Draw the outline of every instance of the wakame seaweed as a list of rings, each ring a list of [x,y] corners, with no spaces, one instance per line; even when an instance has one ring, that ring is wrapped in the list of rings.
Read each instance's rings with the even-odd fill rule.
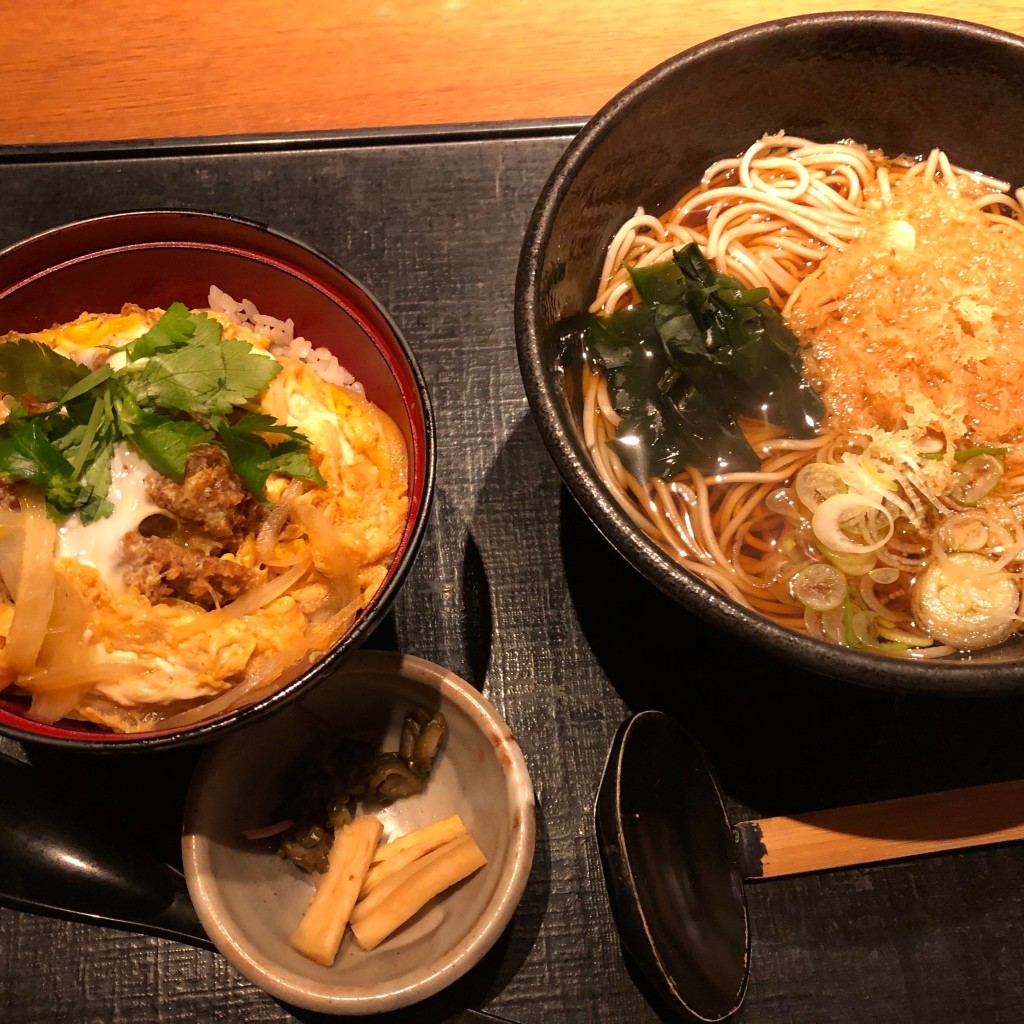
[[[811,437],[817,432],[824,410],[820,399],[803,380],[797,340],[776,310],[766,304],[767,289],[745,289],[733,279],[714,270],[694,243],[675,252],[673,260],[629,271],[642,303],[616,313],[591,318],[584,339],[586,357],[604,369],[613,406],[622,418],[612,445],[628,470],[638,479],[673,478],[690,465],[706,475],[760,469],[760,461],[735,422],[738,414],[780,425],[792,437]]]

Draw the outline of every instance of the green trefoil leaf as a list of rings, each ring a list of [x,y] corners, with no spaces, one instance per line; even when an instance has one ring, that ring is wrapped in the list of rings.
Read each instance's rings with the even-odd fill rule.
[[[245,484],[261,501],[271,472],[325,483],[309,459],[310,443],[300,431],[244,410],[282,369],[279,363],[240,339],[223,339],[220,323],[203,313],[191,313],[183,303],[173,303],[154,326],[134,341],[120,348],[126,363],[115,371],[109,362],[94,372],[43,344],[24,338],[0,344],[0,389],[10,414],[0,426],[0,478],[29,482],[41,490],[54,519],[77,513],[85,524],[110,515],[111,464],[117,445],[126,441],[160,474],[181,480],[190,449],[201,442],[221,445]]]

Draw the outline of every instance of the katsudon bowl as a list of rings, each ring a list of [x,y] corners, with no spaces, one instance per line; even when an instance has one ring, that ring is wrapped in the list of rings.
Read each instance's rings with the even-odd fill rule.
[[[361,284],[327,257],[265,226],[222,215],[184,211],[136,211],[85,220],[48,231],[0,252],[0,339],[0,374],[7,386],[0,454],[0,572],[3,576],[1,731],[19,739],[93,751],[151,750],[203,740],[264,717],[331,675],[383,618],[413,563],[427,520],[433,490],[435,447],[430,400],[414,354],[389,314]],[[38,467],[45,463],[64,475],[60,487]]]
[[[805,523],[824,494],[812,495],[810,505],[756,505],[756,494],[704,497],[676,453],[691,453],[722,424],[669,437],[659,450],[643,449],[647,437],[665,438],[657,415],[676,415],[639,389],[644,365],[657,369],[650,382],[684,403],[685,359],[702,360],[700,328],[688,336],[667,293],[699,274],[697,257],[670,255],[702,232],[719,232],[715,261],[740,218],[710,221],[699,190],[719,182],[755,201],[782,180],[771,207],[751,209],[743,244],[754,250],[773,210],[794,200],[815,175],[837,181],[848,152],[825,153],[803,180],[783,177],[783,151],[795,148],[786,135],[828,145],[851,140],[892,157],[919,157],[923,177],[943,179],[946,166],[928,169],[929,155],[1016,187],[1024,184],[1024,149],[1007,141],[1006,128],[1024,116],[1024,39],[987,28],[942,18],[888,12],[854,12],[806,16],[755,25],[693,47],[639,77],[599,111],[570,143],[540,194],[522,248],[514,305],[520,367],[535,421],[570,491],[610,544],[647,580],[712,626],[806,669],[861,685],[920,693],[1024,692],[1024,639],[1019,631],[1021,551],[1004,577],[1003,550],[982,561],[957,553],[965,578],[976,563],[1005,589],[993,642],[958,649],[953,634],[983,612],[982,601],[913,610],[917,619],[940,619],[946,638],[926,652],[919,631],[887,625],[875,599],[912,589],[918,537],[908,534],[905,558],[864,581],[852,569],[875,572],[870,559],[843,567],[815,563],[828,592],[807,593],[806,611],[791,590],[761,601],[760,554],[782,554],[769,530],[786,519]],[[649,276],[646,296],[616,323],[589,334],[592,314],[623,311],[638,288],[622,265],[639,259],[640,243],[663,254],[676,278]],[[797,253],[761,292],[732,296],[746,309],[805,272],[820,250],[792,225],[781,232]],[[900,487],[872,454],[865,457],[882,478],[830,500],[891,520],[889,495]],[[703,484],[785,490],[781,468],[772,484],[755,462],[719,485],[717,463],[709,457]],[[956,475],[960,463],[941,445],[910,452],[913,463],[948,460]],[[878,387],[896,358],[877,349],[865,388]],[[650,332],[621,346],[613,331],[639,325],[646,309]],[[977,493],[966,501],[937,499],[978,524]],[[905,225],[894,261],[917,251]],[[589,373],[595,352],[616,380]],[[989,453],[994,460],[1017,458],[1012,443]],[[628,467],[671,466],[668,473],[631,474]],[[995,185],[967,176],[964,194]],[[702,394],[705,409],[722,409],[712,389]],[[654,218],[674,219],[675,243],[664,245],[671,233]],[[845,538],[833,552],[868,551]],[[855,487],[844,476],[827,470],[839,490]],[[727,265],[742,277],[742,251]],[[937,552],[939,561],[961,550],[953,544]],[[871,475],[861,466],[849,468],[861,483]],[[814,446],[821,432],[790,444]],[[755,418],[765,406],[750,402],[746,414]],[[1009,515],[1006,528],[1019,531],[1019,516]],[[627,226],[641,207],[647,219]],[[995,534],[979,522],[986,544]],[[929,520],[910,502],[913,517]],[[875,499],[862,498],[878,482]]]

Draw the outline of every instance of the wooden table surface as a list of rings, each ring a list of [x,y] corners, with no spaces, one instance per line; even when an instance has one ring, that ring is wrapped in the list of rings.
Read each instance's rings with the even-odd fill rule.
[[[182,0],[169,4],[142,4],[134,0],[53,0],[49,3],[6,4],[0,43],[0,145],[287,132],[588,116],[638,74],[695,43],[770,18],[868,6],[965,18],[1024,35],[1024,7],[1014,0],[998,0],[968,8],[954,0],[870,5],[788,0],[772,4],[749,0],[706,0],[698,4],[661,0],[630,4],[603,0],[247,0],[245,4]]]

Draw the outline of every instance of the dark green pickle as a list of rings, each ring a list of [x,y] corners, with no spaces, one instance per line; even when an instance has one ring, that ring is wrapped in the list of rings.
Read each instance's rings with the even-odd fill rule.
[[[415,709],[405,716],[398,751],[376,753],[364,743],[345,739],[320,747],[313,763],[301,766],[292,782],[280,816],[292,820],[292,824],[279,838],[278,855],[311,874],[326,871],[335,828],[352,820],[358,803],[385,805],[422,791],[427,784],[447,730],[447,724],[442,714]]]

